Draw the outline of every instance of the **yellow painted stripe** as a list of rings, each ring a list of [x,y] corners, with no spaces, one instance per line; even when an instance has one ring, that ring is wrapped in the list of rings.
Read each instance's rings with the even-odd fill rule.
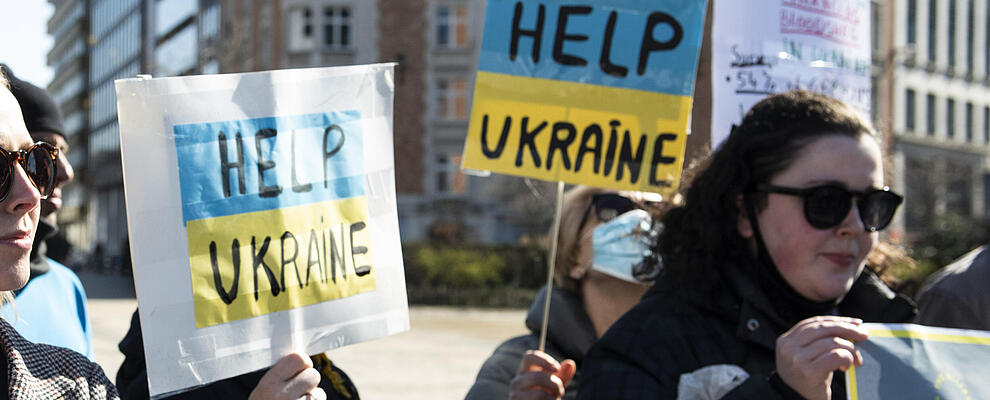
[[[848,385],[847,390],[848,396],[850,400],[858,400],[858,392],[856,376],[856,368],[857,367],[853,366],[846,372],[847,376]]]
[[[978,337],[937,333],[901,330],[889,330],[869,329],[868,331],[871,337],[898,338],[905,338],[930,341],[948,342],[952,343],[973,344],[990,345],[990,338],[986,337]]]
[[[692,98],[659,93],[570,82],[514,76],[481,71],[477,74],[474,103],[465,150],[464,167],[554,181],[560,181],[625,190],[638,190],[672,194],[679,183],[687,137],[686,133]],[[552,137],[567,138],[568,130],[555,130],[557,124],[573,127],[574,135],[565,148],[552,151]],[[624,144],[634,154],[642,150],[638,163],[621,164],[618,160]],[[521,135],[524,130],[528,132],[538,131],[533,140],[533,146],[525,145]],[[509,126],[501,153],[494,155],[505,125]],[[655,148],[666,161],[653,166]],[[611,159],[607,156],[611,145],[615,149]],[[482,129],[487,129],[487,138],[482,140]],[[601,130],[600,135],[588,134],[595,130]]]
[[[375,290],[376,284],[366,197],[360,197],[191,221],[187,225],[196,324],[199,328],[291,309]],[[236,292],[233,288],[234,280],[233,239],[238,240],[239,264]],[[216,283],[210,244],[214,243],[220,287]],[[370,266],[370,272],[358,277],[356,267]],[[266,267],[276,279],[275,285],[271,283]],[[221,290],[227,292],[225,302]]]

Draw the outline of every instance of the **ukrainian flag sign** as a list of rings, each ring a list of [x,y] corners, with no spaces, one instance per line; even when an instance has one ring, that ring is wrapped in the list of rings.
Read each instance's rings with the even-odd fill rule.
[[[290,352],[312,354],[409,330],[409,324],[394,182],[393,129],[394,63],[338,67],[158,78],[144,76],[116,81],[121,157],[129,239],[151,398],[165,397],[189,388],[268,367]]]
[[[376,289],[367,224],[367,203],[364,187],[363,136],[360,113],[356,109],[315,114],[176,125],[174,129],[184,219],[187,229],[197,328],[350,296]]]
[[[990,380],[986,379],[987,365],[990,361],[990,332],[939,328],[907,324],[864,324],[871,337],[866,341],[855,345],[864,358],[863,366],[851,368],[846,375],[848,397],[852,400],[892,399],[990,399]]]
[[[622,0],[587,2],[559,0],[489,0],[468,136],[465,146],[464,167],[543,179],[618,189],[670,193],[676,191],[683,162],[698,56],[702,36],[706,0],[667,2],[633,2]]]

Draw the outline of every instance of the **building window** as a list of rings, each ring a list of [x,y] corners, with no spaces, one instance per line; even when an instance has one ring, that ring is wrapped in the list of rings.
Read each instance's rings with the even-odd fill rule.
[[[465,79],[439,79],[436,84],[436,89],[437,93],[436,102],[437,117],[441,119],[452,120],[465,120],[467,117],[467,83]]]
[[[907,35],[906,43],[910,45],[911,44],[916,44],[917,40],[917,28],[916,24],[917,18],[917,0],[908,0],[907,5],[907,12],[906,37]]]
[[[966,36],[967,40],[966,45],[966,74],[973,74],[974,70],[974,35],[975,33],[974,0],[968,0],[967,11],[967,15]]]
[[[955,136],[955,132],[954,109],[955,103],[953,99],[949,98],[946,104],[946,134],[949,139],[953,139]]]
[[[326,48],[337,50],[351,49],[351,11],[349,7],[336,6],[338,7],[324,7],[324,32],[323,41]]]
[[[911,89],[907,89],[905,95],[905,129],[910,132],[914,131],[916,127],[915,124],[915,91]]]
[[[967,101],[965,109],[965,134],[967,143],[971,143],[973,139],[973,104],[968,102]]]
[[[990,49],[986,49],[984,52],[984,76],[990,76]],[[986,10],[985,33],[985,44],[990,44],[990,10]]]
[[[956,18],[956,8],[957,3],[956,0],[949,0],[947,31],[947,39],[948,61],[950,68],[954,68],[956,60]]]
[[[436,21],[435,42],[438,48],[465,48],[468,44],[469,39],[468,20],[468,9],[466,5],[451,6],[445,5],[441,5],[436,8]]]
[[[441,155],[436,158],[436,188],[438,193],[463,194],[466,192],[466,177],[461,171],[461,155]]]
[[[983,107],[983,140],[984,144],[990,144],[990,107]]]
[[[927,44],[928,49],[927,54],[929,62],[934,63],[936,59],[936,53],[937,45],[936,47],[937,33],[937,2],[934,0],[929,0],[928,27],[928,39]]]
[[[288,39],[289,43],[289,50],[294,52],[308,51],[314,49],[315,41],[313,31],[313,16],[310,7],[301,7],[290,10],[289,15],[289,35]]]
[[[935,132],[936,125],[935,119],[936,109],[935,111],[936,103],[936,97],[932,94],[928,94],[926,100],[926,134],[929,136],[934,136]]]

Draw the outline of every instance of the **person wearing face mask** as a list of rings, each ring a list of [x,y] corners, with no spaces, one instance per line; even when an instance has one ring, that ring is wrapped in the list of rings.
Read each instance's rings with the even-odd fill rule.
[[[635,192],[618,192],[578,185],[565,193],[561,213],[555,269],[555,287],[549,293],[543,287],[528,312],[525,323],[531,333],[510,339],[500,345],[484,363],[467,395],[467,400],[506,399],[574,398],[579,388],[579,377],[575,372],[590,345],[607,330],[611,324],[636,303],[648,287],[642,276],[636,278],[634,269],[643,259],[656,233],[650,228],[651,212],[660,212],[660,195]],[[551,296],[548,330],[545,352],[537,351],[545,301],[547,295]]]
[[[18,305],[15,310],[13,306],[5,306],[0,310],[6,318],[10,319],[20,334],[32,341],[70,348],[93,359],[93,351],[91,342],[90,323],[86,306],[86,295],[80,280],[72,270],[46,256],[46,241],[57,233],[56,213],[62,206],[62,187],[73,179],[74,171],[67,158],[68,145],[60,112],[52,97],[44,90],[30,83],[16,78],[6,65],[0,64],[0,68],[9,80],[10,90],[20,105],[26,127],[33,140],[48,143],[58,148],[57,167],[52,193],[46,198],[41,200],[41,216],[31,253],[30,276],[28,283],[22,288],[14,292]]]
[[[879,232],[889,224],[902,199],[885,185],[880,145],[870,125],[852,108],[837,100],[805,90],[775,94],[757,103],[715,151],[687,188],[683,206],[672,208],[661,220],[664,226],[653,250],[663,261],[663,268],[649,292],[590,349],[583,366],[580,399],[845,399],[844,371],[864,362],[854,343],[868,339],[863,322],[908,322],[915,314],[914,303],[884,286],[877,277]]]

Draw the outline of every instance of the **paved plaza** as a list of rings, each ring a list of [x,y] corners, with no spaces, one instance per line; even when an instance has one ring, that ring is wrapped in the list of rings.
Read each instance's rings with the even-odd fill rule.
[[[470,387],[481,364],[502,340],[524,332],[524,310],[485,310],[417,306],[410,308],[411,330],[394,336],[333,350],[329,353],[332,360],[352,377],[363,399],[461,399]],[[106,280],[95,283],[94,278],[84,277],[90,298],[89,310],[92,321],[94,348],[97,360],[113,380],[122,358],[116,346],[128,328],[131,315],[137,304],[132,294],[128,296],[126,280]]]

